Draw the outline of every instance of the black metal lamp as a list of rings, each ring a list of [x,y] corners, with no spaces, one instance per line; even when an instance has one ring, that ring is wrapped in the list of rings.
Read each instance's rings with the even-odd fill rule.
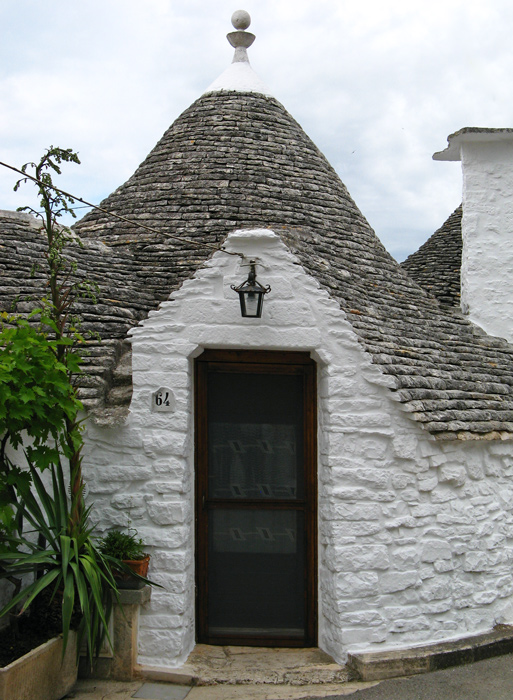
[[[262,313],[263,301],[264,295],[272,290],[269,284],[265,287],[256,280],[256,264],[254,260],[250,260],[250,271],[247,280],[238,286],[231,285],[232,289],[239,294],[242,317],[260,318]]]

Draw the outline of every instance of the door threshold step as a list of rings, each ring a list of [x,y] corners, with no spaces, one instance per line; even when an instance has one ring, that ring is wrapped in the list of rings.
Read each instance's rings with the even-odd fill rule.
[[[227,684],[228,685],[287,685],[294,686],[347,683],[349,679],[349,672],[345,667],[337,664],[329,655],[317,648],[299,649],[197,645],[183,665],[175,669],[167,669],[144,666],[138,667],[138,675],[148,680],[161,681],[202,686]]]

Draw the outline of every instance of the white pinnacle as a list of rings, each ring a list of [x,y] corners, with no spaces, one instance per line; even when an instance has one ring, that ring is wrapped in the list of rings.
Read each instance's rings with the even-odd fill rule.
[[[245,30],[250,26],[251,20],[249,13],[243,10],[238,10],[232,14],[231,22],[236,31],[230,32],[227,36],[228,41],[235,49],[232,64],[207,88],[206,93],[217,91],[255,92],[271,96],[269,90],[251,68],[246,50],[254,43],[255,35]]]

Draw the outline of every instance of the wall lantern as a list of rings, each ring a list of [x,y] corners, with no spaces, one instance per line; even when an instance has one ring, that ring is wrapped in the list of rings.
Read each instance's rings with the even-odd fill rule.
[[[262,313],[263,301],[264,295],[272,290],[269,284],[265,287],[256,280],[256,264],[254,260],[250,260],[250,271],[247,280],[238,286],[231,285],[231,289],[239,294],[242,317],[260,318]]]

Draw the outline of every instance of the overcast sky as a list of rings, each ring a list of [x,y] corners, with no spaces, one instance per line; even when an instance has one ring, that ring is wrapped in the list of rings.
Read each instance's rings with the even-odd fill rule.
[[[231,62],[233,51],[225,38],[234,9],[249,10],[256,39],[249,52],[252,67],[328,158],[388,250],[399,260],[418,248],[458,205],[462,196],[460,163],[432,162],[432,153],[445,148],[447,135],[465,126],[513,127],[513,3],[509,0],[247,0],[239,5],[232,0],[3,0],[0,6],[0,160],[19,166],[36,158],[51,144],[77,150],[83,165],[66,167],[60,186],[96,204],[127,179],[176,117],[189,106]],[[0,209],[13,209],[30,201],[30,188],[12,193],[16,175],[0,167]]]

